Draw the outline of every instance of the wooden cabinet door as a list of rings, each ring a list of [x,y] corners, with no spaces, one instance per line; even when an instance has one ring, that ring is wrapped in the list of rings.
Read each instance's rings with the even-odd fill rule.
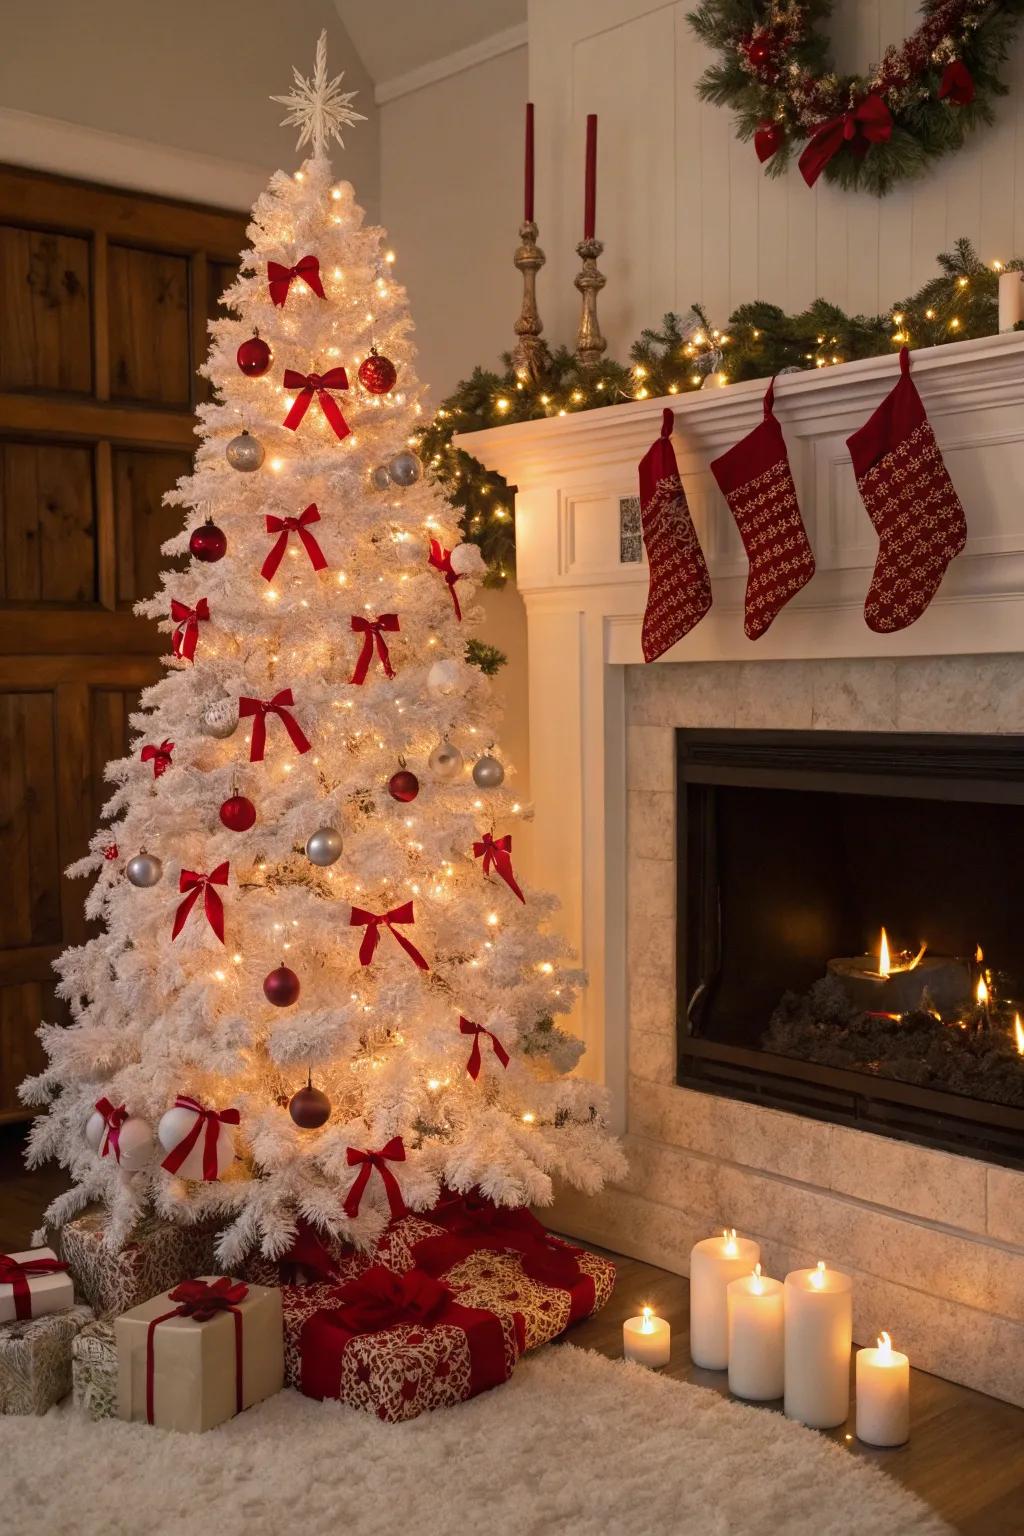
[[[191,465],[195,406],[209,387],[195,375],[206,349],[206,325],[245,245],[245,217],[0,166],[0,872],[0,1122],[27,1116],[17,1097],[18,1081],[44,1064],[35,1032],[41,1020],[66,1021],[66,1009],[54,993],[53,958],[88,935],[83,910],[86,882],[67,880],[62,871],[85,852],[108,794],[103,765],[129,748],[128,718],[141,688],[158,678],[165,641],[153,624],[132,615],[132,603],[155,590],[162,542],[180,527],[180,510],[163,508],[162,496]]]

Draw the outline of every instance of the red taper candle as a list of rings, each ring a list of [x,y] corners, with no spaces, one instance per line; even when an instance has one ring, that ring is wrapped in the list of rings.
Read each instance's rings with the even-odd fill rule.
[[[596,216],[596,163],[597,141],[597,114],[589,114],[587,118],[586,142],[584,239],[594,239]]]
[[[525,149],[524,196],[524,221],[533,223],[534,215],[534,104],[529,101],[526,105]]]

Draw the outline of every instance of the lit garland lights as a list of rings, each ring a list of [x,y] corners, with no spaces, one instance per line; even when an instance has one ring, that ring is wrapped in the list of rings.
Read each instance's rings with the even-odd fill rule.
[[[723,332],[713,327],[699,304],[686,316],[666,314],[660,330],[645,329],[630,350],[630,367],[609,360],[584,369],[564,346],[553,353],[548,370],[536,384],[517,379],[507,353],[500,373],[477,367],[439,407],[432,421],[418,432],[418,453],[459,514],[463,538],[479,545],[489,568],[485,584],[500,586],[515,570],[514,492],[501,477],[452,443],[452,437],[500,425],[566,415],[629,401],[688,393],[708,385],[767,378],[779,373],[837,366],[846,361],[884,355],[905,344],[915,349],[995,334],[998,330],[998,277],[1005,270],[1024,270],[1024,259],[982,263],[969,240],[960,238],[952,251],[937,256],[940,272],[911,297],[874,316],[851,316],[822,298],[797,315],[760,300],[734,310]]]

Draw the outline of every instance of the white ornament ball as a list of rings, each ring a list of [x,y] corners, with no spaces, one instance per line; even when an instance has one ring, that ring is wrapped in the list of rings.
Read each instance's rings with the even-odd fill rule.
[[[472,774],[474,781],[478,787],[488,789],[500,787],[506,774],[503,765],[495,758],[489,754],[485,754],[477,760],[473,767]]]
[[[226,458],[231,467],[237,471],[246,473],[258,470],[264,461],[265,451],[261,442],[246,430],[230,440],[225,449]]]
[[[143,851],[129,860],[126,866],[126,875],[130,883],[139,888],[149,888],[158,883],[162,877],[163,869],[160,859]]]
[[[420,540],[405,533],[404,537],[395,539],[395,559],[400,566],[410,568],[419,566],[426,560],[426,548]]]
[[[386,491],[391,484],[391,478],[387,466],[382,464],[377,466],[371,473],[371,482],[374,488],[379,491]]]
[[[475,577],[482,576],[486,570],[486,565],[482,556],[479,546],[470,542],[464,542],[455,546],[451,553],[451,565],[454,572],[458,575],[465,577]]]
[[[394,456],[389,462],[387,467],[391,480],[400,487],[407,488],[413,485],[422,477],[422,464],[417,455],[410,450],[403,450]]]
[[[332,827],[324,827],[312,834],[305,845],[306,856],[313,865],[324,867],[332,865],[338,860],[343,850],[342,834]]]
[[[238,700],[225,698],[213,702],[204,711],[201,718],[201,728],[204,735],[219,739],[225,739],[233,735],[239,724],[239,715]]]
[[[170,1153],[189,1135],[196,1122],[196,1113],[188,1108],[174,1106],[163,1114],[157,1128],[157,1137],[165,1154]],[[204,1177],[203,1169],[206,1128],[205,1122],[198,1139],[177,1171],[180,1177],[202,1181]],[[221,1178],[234,1161],[235,1153],[232,1127],[219,1122],[216,1149],[217,1179]]]
[[[139,1116],[128,1116],[120,1128],[118,1135],[118,1156],[111,1147],[108,1156],[115,1159],[123,1170],[130,1173],[139,1171],[150,1163],[153,1152],[153,1131],[148,1121]],[[100,1150],[106,1129],[106,1121],[100,1111],[94,1111],[87,1123],[85,1135],[88,1143],[96,1153]]]
[[[457,776],[463,767],[463,756],[459,749],[448,741],[443,741],[434,748],[428,759],[430,769],[437,779],[448,781]]]
[[[463,684],[463,665],[458,659],[446,658],[436,662],[430,667],[427,678],[427,685],[431,692],[442,695],[450,695],[462,690]]]

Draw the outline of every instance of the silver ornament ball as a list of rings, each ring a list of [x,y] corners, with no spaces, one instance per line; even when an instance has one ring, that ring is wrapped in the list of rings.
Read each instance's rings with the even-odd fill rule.
[[[437,779],[450,780],[459,773],[463,765],[463,758],[460,750],[448,741],[443,741],[436,746],[430,754],[428,761],[430,769]]]
[[[334,827],[324,827],[313,833],[309,838],[305,846],[306,857],[314,865],[324,867],[332,865],[338,860],[343,850],[343,842],[341,834]]]
[[[142,851],[127,862],[126,873],[129,882],[140,888],[150,888],[160,881],[163,872],[161,859]]]
[[[419,480],[422,474],[422,464],[416,454],[408,450],[403,450],[394,456],[390,461],[387,467],[391,480],[396,484],[402,487],[410,487]]]
[[[226,739],[234,733],[239,723],[238,700],[224,698],[215,701],[206,708],[201,717],[201,729],[205,735],[219,739]]]
[[[247,431],[244,431],[228,443],[225,451],[227,460],[233,469],[240,472],[252,472],[259,469],[265,459],[265,451],[261,442]]]
[[[391,483],[391,478],[387,466],[382,464],[377,466],[371,473],[371,482],[374,488],[379,491],[386,491]]]
[[[485,754],[477,760],[473,767],[472,774],[474,781],[478,787],[485,789],[497,788],[503,783],[505,772],[503,765],[495,758],[489,754]]]

